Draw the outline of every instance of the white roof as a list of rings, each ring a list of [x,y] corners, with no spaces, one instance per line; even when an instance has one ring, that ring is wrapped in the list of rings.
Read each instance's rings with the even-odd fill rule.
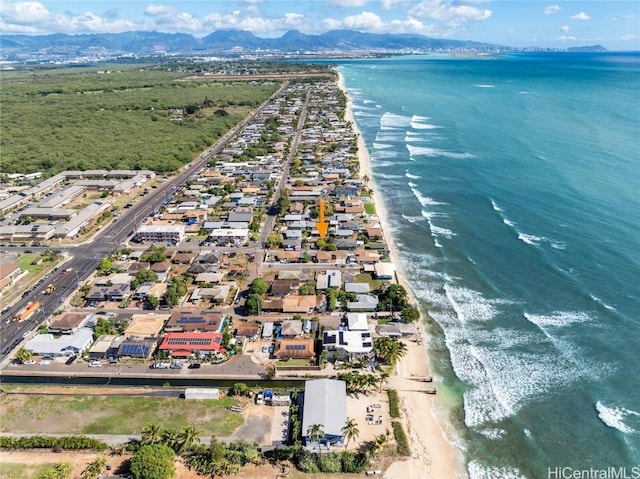
[[[320,424],[326,436],[342,436],[341,430],[345,425],[347,419],[346,402],[346,387],[344,381],[329,379],[319,379],[317,380],[310,380],[305,382],[304,405],[302,427],[302,431],[305,436],[309,426],[316,424]]]
[[[68,335],[63,335],[56,337],[51,334],[38,334],[25,344],[25,349],[31,350],[35,355],[50,355],[59,356],[68,353],[78,354],[87,349],[93,343],[93,330],[89,328],[80,328],[74,334]]]
[[[368,330],[368,322],[366,313],[353,313],[351,312],[346,314],[347,323],[350,331],[363,330]]]

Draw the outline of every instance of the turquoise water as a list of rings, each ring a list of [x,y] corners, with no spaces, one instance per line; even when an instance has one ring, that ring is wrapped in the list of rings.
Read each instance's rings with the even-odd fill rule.
[[[413,57],[342,62],[339,67],[353,103],[355,118],[372,158],[372,179],[389,212],[391,232],[399,249],[409,281],[423,307],[437,323],[431,325],[431,358],[440,386],[455,404],[449,413],[471,477],[547,477],[549,468],[630,467],[640,464],[640,296],[640,55],[628,53],[586,54],[554,54],[544,53],[477,59]]]

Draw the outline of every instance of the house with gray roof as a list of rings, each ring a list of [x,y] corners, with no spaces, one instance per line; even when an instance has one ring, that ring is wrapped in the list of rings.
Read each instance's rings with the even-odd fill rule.
[[[343,446],[343,436],[342,429],[347,421],[346,388],[344,381],[329,379],[306,380],[305,387],[303,409],[302,431],[304,444],[309,449],[326,449],[332,446]],[[319,424],[323,433],[318,440],[308,436],[311,426]]]

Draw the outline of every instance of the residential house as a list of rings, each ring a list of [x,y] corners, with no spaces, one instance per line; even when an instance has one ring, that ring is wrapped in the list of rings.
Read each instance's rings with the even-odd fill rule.
[[[192,356],[203,357],[209,354],[213,354],[217,356],[223,355],[225,350],[222,346],[223,335],[218,332],[173,332],[167,333],[159,347],[159,351],[169,352],[173,358],[188,358]]]
[[[373,350],[373,342],[371,337],[371,333],[367,330],[353,331],[332,330],[323,332],[323,347],[328,353],[329,359],[334,357],[340,360],[359,360],[368,357]]]
[[[341,446],[343,442],[343,429],[347,421],[346,390],[345,382],[331,379],[318,379],[305,381],[302,427],[303,440],[306,447],[312,449],[326,448],[330,446]],[[316,424],[320,425],[324,434],[316,441],[309,436],[310,427]]]
[[[219,312],[203,310],[201,311],[193,311],[186,310],[182,311],[177,311],[172,313],[168,321],[164,327],[164,332],[215,332],[219,333],[223,332],[224,326],[226,319],[225,315]]]
[[[282,339],[276,340],[273,355],[279,359],[291,358],[306,359],[310,359],[315,356],[314,347],[314,339],[310,338],[291,338],[287,339]]]

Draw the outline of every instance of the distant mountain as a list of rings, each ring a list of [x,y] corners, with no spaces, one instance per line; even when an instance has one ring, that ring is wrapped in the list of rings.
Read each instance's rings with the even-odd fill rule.
[[[572,47],[568,48],[567,51],[572,52],[605,52],[609,50],[607,49],[601,45],[592,45],[594,46],[590,46]]]
[[[0,46],[3,59],[23,59],[34,55],[39,58],[81,55],[121,55],[130,54],[145,55],[163,52],[170,54],[222,53],[268,51],[280,53],[305,52],[318,53],[329,52],[380,51],[429,51],[447,49],[497,50],[506,48],[498,45],[468,41],[435,39],[420,35],[400,34],[377,34],[365,33],[349,30],[336,30],[317,35],[310,35],[294,30],[288,32],[278,38],[261,38],[248,31],[238,30],[218,30],[200,39],[188,34],[175,34],[137,31],[113,34],[82,34],[74,35],[62,34],[40,35],[0,35]]]

